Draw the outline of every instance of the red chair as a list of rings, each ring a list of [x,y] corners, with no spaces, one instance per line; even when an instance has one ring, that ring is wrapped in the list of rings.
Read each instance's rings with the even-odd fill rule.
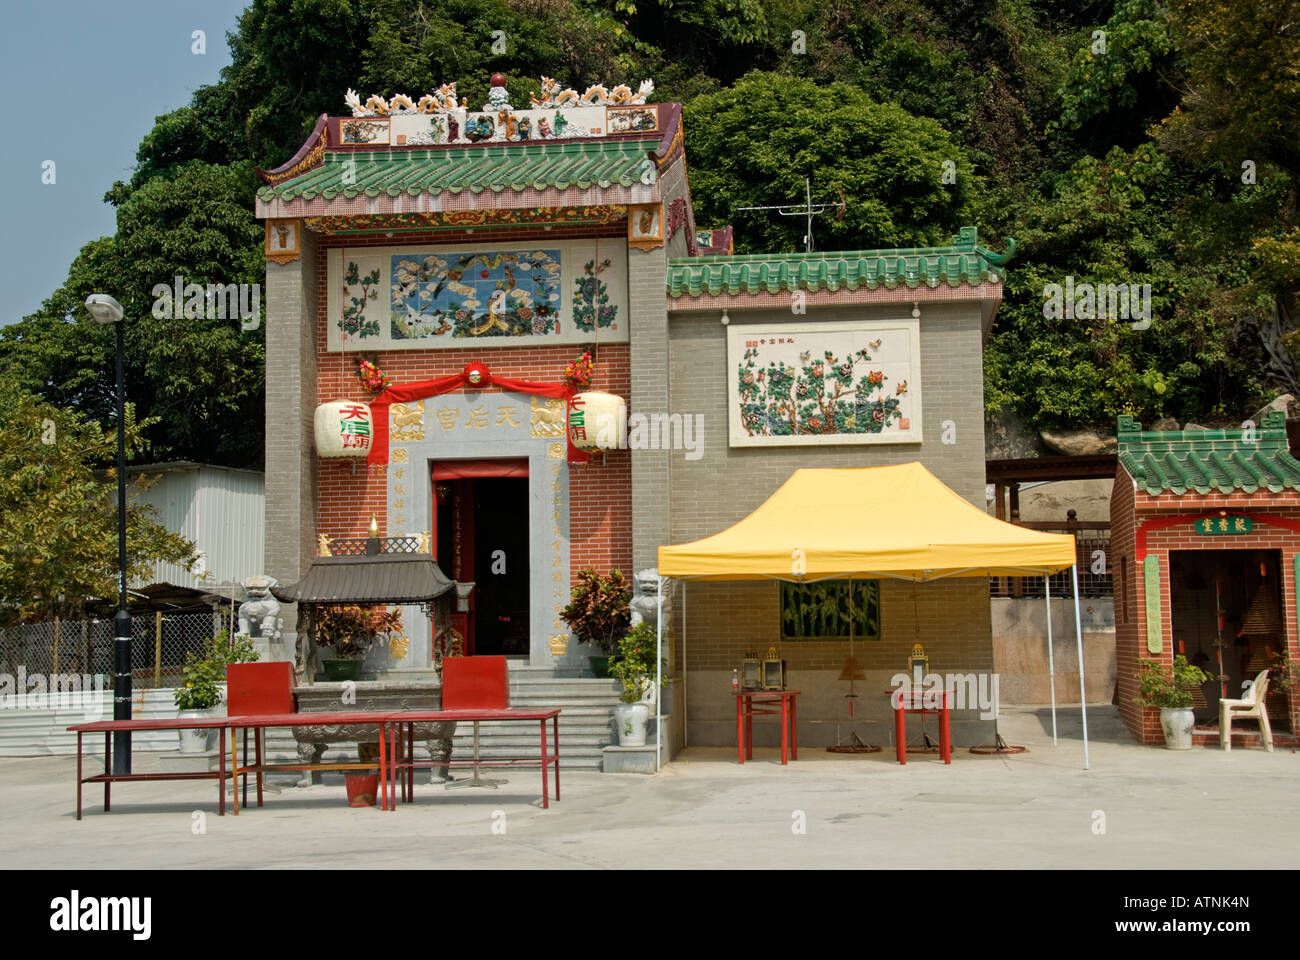
[[[486,710],[507,709],[509,705],[509,683],[507,662],[505,656],[477,656],[473,657],[449,657],[442,660],[442,710]],[[482,778],[479,774],[480,740],[479,720],[474,720],[474,761],[472,778],[453,783],[448,786],[495,786],[506,781]]]

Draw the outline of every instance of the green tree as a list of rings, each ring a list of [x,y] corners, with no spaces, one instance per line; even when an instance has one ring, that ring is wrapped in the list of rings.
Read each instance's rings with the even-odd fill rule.
[[[814,201],[836,200],[841,191],[848,205],[842,221],[820,216],[814,224],[816,246],[822,249],[854,249],[943,243],[966,220],[976,182],[965,154],[935,121],[911,116],[897,105],[875,103],[865,92],[838,81],[825,89],[810,81],[754,71],[726,90],[696,98],[686,108],[686,150],[692,162],[692,194],[698,224],[733,223],[738,229],[737,253],[803,250],[804,220],[763,211],[738,212],[738,207],[801,202],[805,195],[804,177],[812,178]],[[944,183],[945,168],[955,173],[955,183]]]
[[[4,414],[0,422],[0,520],[6,532],[0,551],[0,622],[30,621],[77,613],[86,599],[117,596],[117,483],[114,468],[104,469],[116,456],[116,432],[105,432],[96,422],[5,385],[0,391]],[[128,574],[132,580],[148,576],[152,562],[165,561],[193,567],[194,545],[157,523],[154,509],[137,501],[150,480],[142,476],[132,480],[128,510],[127,535]],[[145,422],[135,423],[133,411],[127,407],[127,450],[138,451]]]

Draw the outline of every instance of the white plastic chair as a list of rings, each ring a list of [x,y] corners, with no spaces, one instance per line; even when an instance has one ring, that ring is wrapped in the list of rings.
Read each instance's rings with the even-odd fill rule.
[[[1243,699],[1220,699],[1219,704],[1219,733],[1222,750],[1231,751],[1231,724],[1233,719],[1256,719],[1259,724],[1266,751],[1272,752],[1274,745],[1265,703],[1269,680],[1267,668],[1258,674]]]

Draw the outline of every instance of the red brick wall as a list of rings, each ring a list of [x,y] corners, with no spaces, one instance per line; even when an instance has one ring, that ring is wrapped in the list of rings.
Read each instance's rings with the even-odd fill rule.
[[[1158,708],[1142,708],[1131,702],[1137,692],[1136,673],[1139,658],[1151,658],[1171,667],[1175,649],[1173,638],[1169,578],[1169,554],[1170,550],[1279,550],[1288,656],[1295,659],[1300,653],[1297,637],[1295,557],[1300,548],[1300,533],[1262,522],[1257,516],[1263,512],[1300,522],[1300,494],[1290,491],[1276,494],[1264,491],[1253,494],[1172,495],[1152,496],[1142,490],[1134,491],[1132,479],[1120,468],[1111,500],[1111,548],[1121,560],[1127,557],[1128,577],[1124,584],[1116,577],[1117,603],[1116,643],[1120,712],[1130,732],[1143,744],[1163,744]],[[1136,558],[1136,534],[1139,523],[1159,517],[1189,516],[1217,509],[1252,512],[1257,517],[1252,533],[1222,537],[1198,536],[1190,522],[1147,532],[1147,555],[1156,557],[1160,565],[1162,646],[1160,655],[1147,654],[1145,602],[1141,567]],[[1289,707],[1291,730],[1300,730],[1300,697],[1291,696]]]
[[[628,573],[632,567],[631,468],[629,452],[617,451],[584,465],[570,467],[570,571],[591,565],[602,571],[617,567]],[[317,330],[318,403],[365,396],[356,376],[356,356],[329,352],[326,347],[326,250],[338,247],[490,243],[627,236],[625,223],[602,227],[580,226],[539,229],[456,231],[362,237],[323,237],[318,252]],[[368,351],[393,383],[407,383],[454,374],[474,359],[485,363],[493,373],[515,378],[552,382],[561,381],[566,364],[579,352],[575,345],[495,347],[486,345],[460,349]],[[386,480],[382,467],[368,472],[364,463],[321,461],[318,503],[318,531],[332,537],[364,536],[372,513],[383,531],[386,523]],[[630,348],[627,343],[611,343],[598,346],[593,388],[629,398],[631,389]],[[495,387],[483,393],[500,393]]]

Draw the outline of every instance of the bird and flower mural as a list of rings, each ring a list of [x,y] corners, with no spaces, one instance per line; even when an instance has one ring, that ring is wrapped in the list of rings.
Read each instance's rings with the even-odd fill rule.
[[[843,443],[920,442],[919,329],[915,321],[883,324],[878,322],[783,325],[767,324],[728,327],[728,344],[731,446]]]
[[[536,247],[431,248],[420,250],[389,248],[359,251],[331,251],[329,294],[329,349],[390,349],[462,346],[466,340],[492,340],[503,345],[545,342],[586,342],[595,334],[607,341],[627,340],[626,254],[612,240],[600,243],[562,242]]]

